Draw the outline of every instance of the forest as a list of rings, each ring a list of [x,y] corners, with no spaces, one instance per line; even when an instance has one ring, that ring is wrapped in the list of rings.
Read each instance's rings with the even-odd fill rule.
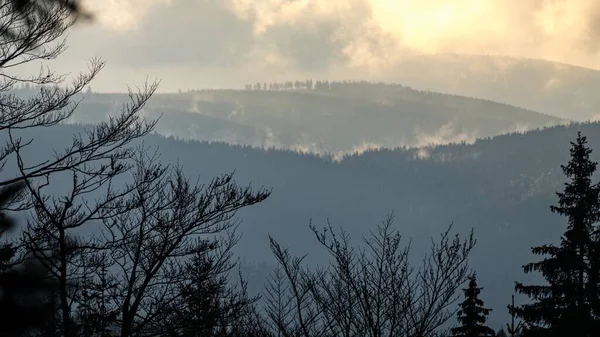
[[[160,159],[167,163],[179,158],[182,172],[173,167],[174,178],[180,179],[189,172],[200,173],[200,177],[220,176],[218,172],[235,172],[237,186],[268,186],[267,190],[258,189],[257,205],[239,210],[239,217],[214,220],[220,225],[227,224],[238,230],[234,237],[225,236],[224,248],[205,251],[200,259],[232,257],[227,263],[234,263],[233,253],[244,254],[237,268],[218,269],[223,289],[229,291],[241,271],[245,293],[257,306],[251,308],[264,315],[273,315],[274,287],[290,289],[281,263],[290,264],[302,278],[320,275],[304,273],[321,271],[323,258],[338,264],[341,252],[330,252],[331,239],[340,240],[350,248],[361,243],[356,238],[379,220],[384,220],[382,229],[374,235],[388,235],[398,240],[394,257],[402,260],[396,262],[419,268],[419,258],[428,254],[427,237],[438,238],[437,232],[449,234],[432,248],[461,243],[469,252],[468,269],[464,269],[463,282],[473,275],[466,272],[477,271],[479,284],[486,285],[482,295],[487,305],[500,312],[509,303],[515,280],[526,280],[519,267],[532,259],[529,249],[533,243],[557,242],[567,223],[549,211],[548,206],[557,201],[552,192],[561,190],[560,165],[569,161],[569,142],[577,140],[577,129],[589,135],[598,134],[600,126],[597,122],[508,135],[481,140],[472,145],[458,144],[432,148],[425,157],[420,149],[404,149],[372,151],[360,156],[349,156],[340,161],[292,151],[264,150],[225,144],[178,140],[150,134],[143,137],[146,148],[160,149]],[[95,271],[76,270],[82,268],[78,260],[69,262],[69,280],[83,278],[95,285],[78,289],[100,289],[90,295],[98,308],[87,308],[88,312],[104,310],[105,323],[93,323],[95,329],[110,321],[120,325],[120,313],[115,314],[118,293],[107,289],[110,278],[118,288],[115,278],[126,277],[110,263]],[[93,126],[57,125],[37,131],[35,137],[57,141],[55,147],[68,149],[72,134],[83,134]],[[220,202],[220,193],[235,193],[231,180],[222,176],[202,189],[192,189],[195,195],[204,196],[196,202]],[[78,244],[90,248],[105,236],[94,236],[93,224],[68,224],[68,231]],[[33,142],[20,152],[24,162],[34,162],[44,157],[45,143]],[[156,219],[148,220],[147,235],[159,230],[161,218],[174,224],[169,211],[157,211]],[[454,324],[450,313],[457,307],[446,306],[440,311],[438,333]],[[46,196],[68,196],[73,192],[59,183],[44,186]],[[119,216],[124,227],[118,231],[129,233],[142,219],[138,215]],[[333,217],[329,226],[324,216],[318,222],[328,227],[323,234],[317,225],[310,227],[309,217],[324,211]],[[104,248],[90,255],[106,259],[122,256],[118,245],[110,249]],[[67,200],[52,197],[53,214],[72,206]],[[488,322],[497,330],[510,320],[507,312],[495,314],[495,324]],[[146,191],[152,201],[176,191],[158,191],[152,188]],[[98,215],[92,222],[101,222],[109,230],[114,215]],[[69,223],[85,216],[86,207],[67,216]],[[473,241],[454,242],[451,234],[458,233],[466,240],[474,228]],[[170,178],[170,167],[159,168],[159,180]],[[72,316],[81,315],[82,305],[73,299]],[[222,237],[211,232],[199,236],[211,241]],[[3,265],[11,265],[26,255],[14,255]],[[48,218],[47,228],[40,233],[57,231]],[[344,232],[333,238],[326,236],[337,231],[342,223]],[[153,165],[152,161],[136,160],[135,165]],[[8,163],[4,171],[21,170]],[[285,329],[298,329],[296,320]],[[501,166],[507,159],[519,164]],[[132,165],[134,178],[141,168]],[[295,257],[309,252],[302,262]],[[14,215],[23,224],[29,219]],[[149,240],[146,250],[158,243]],[[373,263],[368,254],[362,263]],[[50,241],[44,244],[45,250],[53,247]],[[196,314],[206,318],[200,309],[194,309]],[[141,143],[133,141],[132,148],[138,148]],[[451,232],[444,232],[453,220]],[[384,212],[395,210],[387,219]],[[590,146],[600,146],[597,138]],[[328,335],[308,331],[308,335]],[[407,282],[412,278],[396,276]],[[115,175],[114,182],[125,178]],[[179,186],[161,183],[157,186]],[[415,191],[407,196],[405,190]],[[218,323],[211,326],[217,331]]]
[[[538,121],[530,131],[486,132],[475,141],[369,149],[359,153],[314,152],[245,143],[200,140],[160,133],[163,116],[148,114],[147,105],[159,111],[165,103],[183,111],[189,102],[180,95],[157,94],[158,82],[148,82],[125,95],[115,94],[105,104],[89,87],[106,63],[93,58],[87,70],[68,80],[48,69],[36,75],[11,74],[11,69],[20,65],[59,57],[66,47],[60,38],[71,28],[80,9],[60,0],[37,1],[11,0],[0,7],[2,22],[0,53],[0,236],[0,336],[99,337],[301,336],[305,337],[364,336],[379,337],[596,336],[600,328],[600,187],[597,169],[600,147],[600,122],[572,122],[492,102],[442,94],[421,92],[399,85],[362,82],[289,82],[237,91],[206,91],[216,103],[219,95],[269,104],[278,94],[304,95],[300,91],[314,91],[305,103],[326,99],[396,100],[426,123],[423,114],[468,120]],[[383,119],[397,134],[407,133],[396,120]],[[92,119],[75,119],[81,110]],[[371,111],[360,105],[353,113]],[[427,110],[430,105],[446,107]]]
[[[464,141],[471,142],[478,138],[568,123],[568,120],[495,102],[460,96],[415,90],[409,87],[392,84],[348,81],[344,82],[332,82],[328,90],[321,89],[307,90],[303,87],[295,90],[200,90],[173,94],[155,93],[145,106],[141,114],[150,119],[161,118],[154,131],[164,135],[203,141],[214,141],[258,147],[286,149],[322,154],[335,153],[341,155],[358,152],[377,147],[422,146]],[[95,123],[104,120],[128,100],[126,94],[89,93],[85,92],[73,98],[82,100],[77,110],[69,119],[68,123]],[[16,96],[27,97],[35,93],[33,85],[25,85],[12,89]],[[313,86],[322,83],[317,80]]]

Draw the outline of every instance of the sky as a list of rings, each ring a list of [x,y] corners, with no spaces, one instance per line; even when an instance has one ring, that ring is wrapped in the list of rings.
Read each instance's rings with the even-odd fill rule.
[[[92,85],[94,91],[123,91],[127,85],[141,84],[146,78],[161,80],[160,91],[174,91],[195,88],[241,88],[247,83],[303,78],[328,79],[376,79],[393,74],[395,66],[403,60],[421,54],[450,53],[485,54],[544,59],[600,69],[600,1],[592,0],[271,0],[83,0],[84,6],[96,14],[96,20],[90,24],[81,23],[71,29],[68,40],[69,49],[50,65],[58,71],[73,72],[86,67],[86,61],[93,57],[102,57],[108,64]]]

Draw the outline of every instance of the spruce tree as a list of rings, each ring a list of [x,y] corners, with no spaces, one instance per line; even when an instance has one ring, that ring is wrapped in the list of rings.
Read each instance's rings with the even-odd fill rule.
[[[461,325],[455,328],[451,329],[452,337],[492,337],[496,336],[496,332],[485,324],[488,316],[491,310],[483,307],[483,301],[479,297],[482,287],[477,287],[476,276],[474,273],[470,278],[468,289],[463,289],[465,297],[465,300],[460,304],[461,308],[458,312],[458,320]]]
[[[551,212],[568,217],[568,225],[559,245],[548,244],[532,248],[532,254],[548,256],[541,261],[527,264],[523,267],[525,273],[540,272],[548,284],[543,285],[526,285],[516,282],[516,291],[531,298],[534,302],[517,307],[509,306],[510,311],[525,321],[522,336],[561,337],[565,336],[582,337],[596,335],[593,325],[595,319],[590,306],[590,282],[594,279],[590,269],[590,262],[593,258],[593,244],[592,233],[598,217],[600,206],[599,195],[600,189],[598,184],[593,184],[591,178],[596,169],[597,163],[590,160],[591,149],[586,146],[587,138],[578,133],[576,142],[571,142],[570,161],[561,167],[568,179],[563,192],[556,192],[559,200],[557,205],[551,207]]]

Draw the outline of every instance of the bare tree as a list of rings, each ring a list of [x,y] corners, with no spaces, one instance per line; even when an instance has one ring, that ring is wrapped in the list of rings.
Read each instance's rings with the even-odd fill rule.
[[[0,10],[0,24],[7,33],[0,36],[4,42],[0,46],[0,132],[4,135],[6,143],[0,150],[0,170],[16,172],[15,177],[0,179],[0,186],[23,182],[27,193],[8,209],[31,209],[33,213],[23,237],[23,243],[30,255],[39,261],[59,284],[61,323],[66,334],[71,327],[70,313],[72,304],[70,282],[76,284],[82,261],[76,261],[77,254],[99,248],[86,238],[81,238],[73,233],[82,227],[114,215],[121,198],[134,190],[134,186],[113,183],[131,169],[136,151],[132,143],[153,131],[156,121],[144,121],[138,114],[157,87],[157,82],[145,86],[137,92],[129,91],[130,102],[106,121],[86,127],[84,132],[73,134],[71,142],[62,149],[47,149],[41,157],[32,144],[44,141],[36,137],[36,130],[55,126],[72,116],[79,104],[76,97],[93,79],[104,66],[102,61],[95,59],[91,61],[88,71],[72,78],[69,85],[66,76],[56,74],[47,69],[34,76],[26,77],[10,74],[11,70],[28,63],[39,62],[58,57],[65,48],[65,41],[60,38],[74,22],[69,6],[52,5],[39,12],[33,3],[18,11],[6,2]],[[30,97],[18,96],[13,90],[19,82],[37,85],[38,93]],[[57,185],[62,191],[57,194]]]
[[[99,234],[103,220],[113,218],[127,212],[135,206],[126,204],[124,198],[137,190],[138,184],[154,182],[156,178],[152,176],[144,176],[149,181],[130,183],[125,183],[116,180],[134,165],[131,161],[121,161],[117,164],[93,166],[88,164],[56,174],[60,179],[62,186],[67,192],[63,195],[52,195],[44,192],[49,185],[49,179],[40,184],[35,184],[29,179],[24,181],[29,191],[30,201],[33,206],[34,215],[29,219],[27,228],[23,233],[22,242],[28,253],[36,259],[48,270],[59,285],[61,331],[69,332],[74,327],[71,314],[79,296],[79,292],[90,276],[98,274],[98,268],[103,268],[103,261],[94,260],[95,254],[109,249],[112,242],[104,240],[96,235],[81,235],[82,231]],[[145,150],[140,146],[141,153]]]
[[[63,8],[73,19],[77,18],[90,20],[94,17],[90,12],[86,11],[82,8],[80,0],[4,0],[3,2],[4,6],[10,6],[11,11],[22,16],[25,20],[24,22],[26,27],[35,26],[35,19],[40,16],[44,16],[56,8]],[[13,32],[9,30],[1,30],[0,35],[11,35]]]
[[[31,209],[33,213],[23,238],[23,247],[27,247],[27,253],[20,256],[29,264],[33,263],[29,258],[36,259],[59,285],[61,321],[63,332],[68,333],[74,289],[70,283],[77,284],[78,272],[83,270],[82,265],[86,253],[93,249],[101,249],[94,242],[77,236],[73,232],[83,226],[111,216],[124,208],[118,205],[121,198],[135,189],[133,185],[115,186],[114,180],[130,170],[134,154],[133,142],[152,131],[156,121],[143,121],[138,113],[157,88],[157,83],[147,84],[136,92],[130,91],[130,102],[106,121],[86,128],[84,132],[73,135],[71,142],[62,149],[48,149],[41,155],[33,150],[42,139],[36,139],[36,131],[62,123],[72,116],[79,104],[77,96],[93,79],[105,64],[97,59],[92,60],[87,71],[74,77],[57,74],[43,66],[46,61],[58,57],[65,49],[64,33],[80,18],[73,11],[80,11],[76,1],[6,1],[0,3],[0,132],[3,136],[4,145],[0,147],[0,171],[5,174],[0,181],[0,186],[24,187],[26,193],[15,193],[9,203],[2,203],[2,211]],[[40,72],[31,76],[18,75],[19,69],[26,64],[41,64]],[[37,93],[28,98],[13,90],[19,84],[31,85]],[[59,196],[50,187],[62,185],[66,181],[70,182],[70,188],[63,188],[65,195]]]
[[[189,271],[188,257],[213,258],[213,262],[205,272],[214,275],[224,271],[231,257],[231,249],[238,239],[235,234],[236,222],[232,220],[238,209],[263,201],[271,192],[262,189],[254,193],[251,188],[237,187],[230,174],[217,178],[207,185],[190,182],[183,174],[180,168],[161,164],[156,152],[150,156],[146,149],[140,146],[136,156],[114,168],[102,166],[87,173],[80,170],[70,170],[70,191],[61,198],[43,195],[40,191],[46,184],[35,187],[27,181],[36,216],[32,218],[22,240],[30,253],[48,270],[59,285],[60,314],[57,320],[61,334],[72,336],[96,329],[104,331],[118,329],[122,336],[145,335],[162,327],[158,319],[164,317],[167,309],[180,302],[193,280]],[[132,176],[118,185],[115,180],[122,170]],[[87,236],[77,233],[82,229],[88,231]],[[95,230],[95,235],[88,234]]]
[[[26,0],[6,0],[0,7],[0,130],[5,136],[5,144],[0,150],[0,169],[4,174],[12,170],[16,176],[0,179],[0,186],[23,185],[27,193],[13,195],[12,202],[3,204],[5,210],[31,210],[31,215],[21,241],[28,254],[23,254],[23,260],[39,262],[58,286],[59,314],[50,321],[58,327],[49,326],[45,332],[67,336],[84,335],[118,329],[122,336],[143,335],[160,326],[155,320],[169,304],[176,303],[185,292],[179,291],[189,285],[189,279],[182,276],[188,257],[220,250],[225,258],[236,240],[234,215],[237,210],[264,200],[270,193],[261,189],[257,192],[235,185],[230,175],[217,178],[207,185],[193,184],[184,177],[180,169],[158,164],[154,158],[145,158],[145,149],[133,147],[134,142],[152,131],[156,122],[142,120],[138,114],[158,86],[155,82],[129,94],[130,101],[121,111],[104,122],[88,127],[61,150],[48,151],[46,159],[35,154],[36,129],[56,126],[72,116],[79,104],[78,96],[105,65],[101,60],[93,59],[88,71],[70,79],[44,68],[34,76],[19,76],[15,70],[26,64],[37,64],[58,57],[65,49],[64,33],[82,16],[77,1],[63,0],[32,1]],[[13,90],[19,83],[31,86],[39,92],[31,97],[22,97]],[[221,239],[206,239],[205,236],[219,236],[222,231],[231,234]],[[91,231],[97,235],[82,235],[82,231]]]
[[[294,302],[296,302],[292,290],[291,292],[289,282],[293,286],[297,283],[298,277],[297,269],[298,271],[300,261],[290,261],[292,265],[285,269],[289,270],[285,273],[290,273],[290,268],[292,277],[288,279],[281,266],[274,270],[267,281],[265,296],[266,305],[264,310],[265,320],[269,330],[274,332],[274,336],[280,337],[285,336],[293,336],[298,334],[299,328],[295,313]],[[286,260],[290,259],[286,255]],[[302,303],[302,298],[299,302]]]
[[[138,113],[157,88],[157,82],[145,86],[137,92],[130,91],[130,103],[123,106],[122,111],[105,122],[90,128],[83,134],[75,135],[71,145],[47,158],[36,158],[34,162],[27,161],[25,154],[27,148],[34,140],[30,132],[25,130],[53,126],[66,120],[74,113],[80,101],[74,98],[88,85],[104,66],[104,62],[93,58],[87,71],[69,79],[66,75],[57,74],[44,66],[44,61],[57,58],[65,49],[66,45],[63,37],[66,31],[75,23],[69,1],[57,0],[51,5],[44,5],[44,1],[25,1],[26,5],[17,9],[13,1],[5,1],[0,6],[0,106],[0,133],[4,134],[6,143],[0,150],[0,169],[5,167],[6,163],[14,157],[19,164],[19,174],[15,177],[0,180],[0,186],[6,185],[26,179],[45,178],[50,174],[71,169],[78,169],[81,165],[106,160],[120,160],[129,156],[133,153],[125,146],[134,139],[141,137],[150,132],[155,123],[141,120]],[[31,97],[23,97],[12,91],[19,82],[37,86],[38,93]],[[15,71],[25,64],[41,64],[42,68],[38,74],[27,76],[17,75]],[[42,5],[44,10],[35,10]]]
[[[117,286],[110,291],[108,298],[109,311],[119,311],[116,325],[121,336],[150,336],[164,332],[159,318],[164,318],[167,310],[180,301],[186,292],[181,289],[189,289],[193,280],[187,271],[189,257],[210,257],[214,259],[209,273],[218,273],[227,266],[231,248],[237,242],[235,214],[240,209],[263,201],[271,192],[263,189],[254,192],[249,186],[244,188],[235,185],[231,175],[220,176],[206,185],[191,181],[184,176],[179,167],[165,166],[155,161],[154,157],[140,155],[133,178],[135,190],[126,197],[111,217],[102,219],[104,226],[102,234],[105,242],[109,242],[110,269]]]
[[[207,185],[189,182],[178,168],[157,164],[154,157],[147,158],[144,147],[136,149],[132,144],[152,131],[156,122],[142,120],[138,113],[157,88],[156,82],[129,93],[130,103],[124,105],[121,111],[104,122],[88,127],[61,150],[46,151],[46,159],[33,152],[37,129],[56,126],[70,118],[79,106],[78,95],[103,68],[104,63],[96,59],[91,61],[88,71],[70,79],[42,67],[38,74],[31,76],[18,75],[18,68],[27,64],[41,64],[60,55],[65,49],[64,34],[83,14],[77,0],[6,0],[0,6],[0,131],[5,135],[5,145],[0,148],[0,172],[14,171],[15,176],[0,178],[0,186],[25,188],[26,193],[11,193],[10,203],[2,203],[3,210],[31,210],[31,215],[21,241],[27,254],[22,255],[22,263],[38,263],[45,277],[55,281],[50,289],[57,294],[58,314],[46,320],[43,334],[67,336],[105,334],[118,329],[121,336],[150,335],[163,326],[155,320],[187,294],[192,279],[182,273],[190,266],[185,260],[191,256],[202,257],[217,251],[219,258],[208,272],[216,272],[230,256],[230,249],[236,241],[234,215],[238,209],[263,201],[271,193],[262,189],[256,192],[235,185],[230,174],[217,178]],[[12,90],[23,83],[37,91],[33,97],[24,97]],[[251,311],[241,293],[230,305],[235,308]],[[236,322],[249,321],[251,315],[235,316]],[[95,235],[82,235],[82,230],[95,230]],[[3,301],[1,310],[14,308]],[[12,274],[3,272],[3,280]]]
[[[472,232],[465,240],[450,235],[451,226],[441,236],[439,241],[432,241],[431,251],[424,257],[420,266],[412,266],[409,260],[410,244],[403,247],[401,234],[392,227],[394,215],[390,215],[369,238],[362,238],[366,248],[355,247],[350,244],[350,236],[343,231],[336,235],[330,224],[321,232],[311,225],[319,243],[326,249],[332,259],[330,267],[311,270],[302,265],[303,258],[294,258],[271,237],[271,248],[281,268],[272,277],[267,293],[267,314],[273,334],[277,336],[390,336],[417,337],[434,336],[455,311],[448,308],[458,299],[457,289],[467,280],[469,273],[467,258],[475,243]]]

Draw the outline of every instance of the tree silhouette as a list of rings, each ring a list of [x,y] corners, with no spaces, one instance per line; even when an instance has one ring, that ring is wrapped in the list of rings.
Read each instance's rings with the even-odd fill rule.
[[[236,265],[230,261],[230,253],[227,249],[221,252],[201,252],[193,256],[182,271],[188,275],[188,281],[178,287],[178,291],[181,295],[178,301],[174,302],[162,320],[166,335],[186,337],[215,337],[220,336],[225,337],[234,336],[236,332],[245,330],[243,318],[252,313],[253,305],[256,299],[248,296],[246,290],[246,283],[241,278],[241,288],[231,287],[227,273]],[[215,249],[216,245],[208,248]]]
[[[527,264],[523,268],[526,274],[533,271],[540,272],[547,281],[547,285],[527,285],[517,282],[515,290],[532,298],[535,302],[516,307],[510,305],[509,309],[524,321],[522,336],[591,336],[597,333],[594,328],[595,317],[592,312],[590,295],[598,291],[589,289],[590,271],[590,260],[594,259],[592,248],[593,242],[592,238],[593,226],[598,219],[600,207],[600,185],[592,183],[592,176],[596,170],[597,163],[590,160],[591,149],[586,146],[588,140],[578,132],[576,142],[571,142],[570,159],[569,164],[561,166],[564,173],[569,179],[563,192],[557,192],[559,199],[558,205],[551,207],[552,212],[566,216],[568,220],[567,228],[558,246],[549,244],[532,248],[533,254],[549,256],[541,261]]]
[[[498,337],[508,337],[508,336],[504,329],[502,327],[496,334],[495,336]]]
[[[56,127],[71,117],[79,105],[77,97],[105,65],[102,61],[95,59],[90,62],[88,71],[73,77],[69,83],[66,76],[44,68],[37,75],[10,75],[11,71],[25,65],[57,58],[65,49],[64,33],[75,23],[73,15],[79,8],[76,2],[58,0],[9,2],[0,8],[2,26],[0,50],[0,103],[3,107],[0,123],[0,133],[5,141],[0,148],[0,169],[10,168],[12,177],[4,177],[0,182],[0,186],[21,186],[26,193],[17,193],[11,202],[4,205],[8,211],[28,209],[33,211],[27,221],[18,255],[18,260],[39,264],[58,285],[60,319],[56,322],[63,325],[62,332],[69,335],[68,328],[72,326],[71,307],[71,283],[81,276],[72,272],[73,266],[81,262],[74,260],[77,252],[101,248],[86,240],[81,240],[72,232],[90,221],[97,221],[115,214],[119,198],[128,192],[126,186],[112,182],[130,170],[136,150],[130,143],[152,132],[156,122],[143,120],[138,113],[157,88],[157,83],[145,86],[137,93],[129,91],[130,102],[124,102],[121,111],[115,111],[106,121],[87,126],[83,132],[73,135],[69,143],[60,144],[60,148],[46,147],[44,151],[33,155],[31,150],[40,139],[34,130]],[[29,97],[17,96],[12,90],[22,83],[35,86]],[[67,186],[65,195],[56,195],[56,179],[62,178],[60,185]],[[89,195],[104,192],[104,197],[94,200]],[[9,273],[16,273],[20,266],[11,269]]]
[[[410,246],[404,246],[398,230],[393,228],[393,215],[391,215],[368,237],[364,238],[365,249],[351,246],[349,235],[343,231],[338,235],[329,224],[322,232],[311,226],[317,240],[332,257],[330,268],[310,270],[302,265],[303,258],[296,258],[270,237],[271,247],[280,268],[272,275],[265,295],[267,322],[272,333],[277,336],[327,337],[346,336],[378,337],[383,336],[434,336],[454,313],[447,308],[456,301],[455,292],[468,278],[468,256],[475,243],[472,232],[466,239],[450,235],[451,226],[441,234],[439,241],[432,240],[430,250],[417,268],[409,262]]]
[[[263,201],[271,192],[263,189],[254,192],[250,187],[239,187],[230,175],[223,175],[206,184],[201,184],[184,176],[180,167],[161,164],[156,156],[149,156],[143,150],[135,160],[132,181],[123,186],[127,193],[117,195],[92,218],[86,215],[93,207],[78,208],[69,206],[67,221],[44,221],[28,238],[37,260],[49,263],[47,268],[60,285],[60,333],[70,335],[87,335],[109,331],[124,337],[146,336],[165,331],[163,323],[174,305],[184,303],[180,301],[194,284],[187,260],[191,257],[201,258],[216,257],[215,264],[204,265],[206,274],[216,275],[228,261],[230,250],[237,241],[235,213],[240,209]],[[97,235],[80,235],[64,242],[76,242],[65,250],[55,246],[62,236],[54,234],[82,222],[96,226]],[[43,252],[57,250],[60,260],[50,264]],[[228,293],[228,287],[216,295]],[[64,283],[72,285],[63,291]],[[95,204],[84,199],[89,205]],[[223,319],[223,314],[215,319]]]
[[[465,300],[460,304],[461,309],[457,313],[458,319],[460,326],[451,329],[452,337],[492,337],[496,335],[495,331],[489,327],[484,325],[491,310],[483,307],[484,303],[479,297],[482,287],[477,287],[476,276],[474,273],[470,278],[468,288],[463,289]]]
[[[523,321],[519,321],[515,324],[515,317],[516,315],[514,311],[510,311],[511,316],[511,322],[506,324],[507,331],[510,337],[513,337],[518,336],[523,326]],[[515,306],[514,303],[514,295],[515,294],[511,295],[511,304],[507,306],[510,310],[510,308]]]
[[[19,336],[26,333],[41,329],[49,322],[54,315],[56,307],[55,294],[58,285],[50,279],[46,269],[34,260],[29,259],[20,263],[14,263],[15,249],[10,245],[3,245],[0,249],[0,317],[2,317],[2,324],[0,324],[0,336]],[[3,188],[0,192],[0,209],[4,209],[7,203],[15,199],[24,187],[24,183],[14,183]],[[2,213],[0,224],[0,235],[15,228],[14,220]]]
[[[35,20],[41,16],[45,16],[48,12],[57,7],[66,9],[69,14],[77,18],[81,18],[89,20],[93,18],[92,14],[82,8],[80,0],[8,0],[7,4],[11,6],[10,10],[24,17],[26,25],[29,26],[34,25]],[[1,35],[10,34],[11,31],[3,30]]]

